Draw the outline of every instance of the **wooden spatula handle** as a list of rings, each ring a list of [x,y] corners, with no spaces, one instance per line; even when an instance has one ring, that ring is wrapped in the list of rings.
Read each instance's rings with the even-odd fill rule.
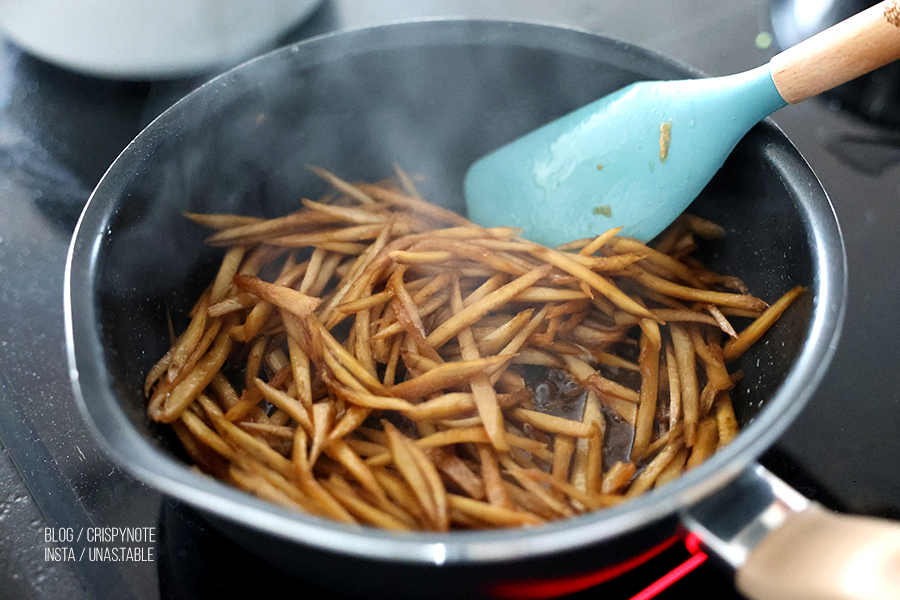
[[[790,48],[773,57],[770,62],[771,73],[777,89],[786,102],[794,104],[821,93],[900,58],[900,0],[886,0],[849,18]]]

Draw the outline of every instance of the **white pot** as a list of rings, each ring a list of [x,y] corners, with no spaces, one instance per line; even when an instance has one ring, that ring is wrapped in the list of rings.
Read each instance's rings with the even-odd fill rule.
[[[136,78],[175,76],[235,63],[265,49],[271,42],[306,18],[321,0],[0,0],[0,27],[12,41],[34,55],[68,68],[101,76]]]

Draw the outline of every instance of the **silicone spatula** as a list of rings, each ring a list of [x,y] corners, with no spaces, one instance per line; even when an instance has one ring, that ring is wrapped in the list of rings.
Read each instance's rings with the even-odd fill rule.
[[[484,226],[516,226],[522,228],[524,237],[549,246],[597,235],[613,227],[623,226],[622,235],[649,241],[681,214],[713,177],[742,137],[758,122],[781,107],[800,102],[900,58],[900,0],[886,0],[774,56],[768,64],[740,74],[715,78],[637,82],[564,116],[483,157],[470,167],[464,185],[469,218]]]

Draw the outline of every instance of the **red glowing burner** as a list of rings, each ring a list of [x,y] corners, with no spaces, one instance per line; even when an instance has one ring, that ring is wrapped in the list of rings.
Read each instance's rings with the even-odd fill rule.
[[[698,536],[691,533],[684,536],[676,535],[645,551],[623,562],[581,575],[555,579],[539,579],[502,583],[495,586],[492,590],[491,596],[500,600],[546,600],[580,592],[610,581],[643,565],[673,547],[680,539],[691,556],[630,597],[630,600],[651,600],[705,562],[708,556],[701,548],[701,542]]]

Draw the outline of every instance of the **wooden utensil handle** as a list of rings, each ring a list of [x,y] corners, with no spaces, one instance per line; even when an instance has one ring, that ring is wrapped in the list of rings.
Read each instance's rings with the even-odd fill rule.
[[[783,525],[767,536],[754,548],[746,562],[736,573],[736,583],[742,594],[753,600],[896,600],[900,595],[900,523],[870,517],[839,515],[814,505],[802,512],[792,515]]]
[[[776,55],[770,62],[771,73],[776,87],[783,98],[789,103],[794,104],[830,89],[900,58],[900,0],[885,0]]]

